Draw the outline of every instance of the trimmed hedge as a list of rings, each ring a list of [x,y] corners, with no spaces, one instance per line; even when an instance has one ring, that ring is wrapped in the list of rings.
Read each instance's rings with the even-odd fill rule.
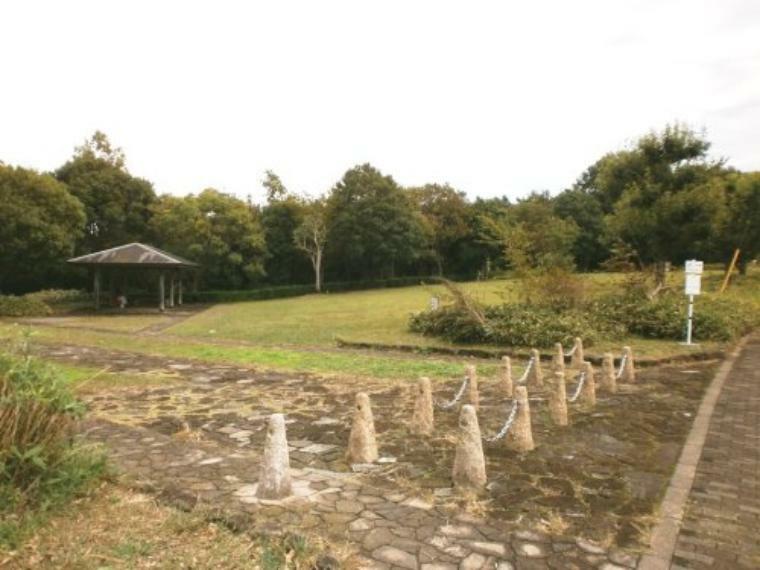
[[[0,295],[0,316],[19,317],[23,317],[46,316],[52,314],[52,309],[43,301],[27,296]]]
[[[294,285],[244,290],[223,290],[191,292],[184,293],[183,297],[184,302],[211,303],[236,302],[273,299],[301,296],[315,293],[313,284],[307,285]],[[323,284],[323,294],[352,291],[413,286],[418,285],[423,282],[436,282],[438,277],[401,277],[399,278],[353,282],[336,282]]]

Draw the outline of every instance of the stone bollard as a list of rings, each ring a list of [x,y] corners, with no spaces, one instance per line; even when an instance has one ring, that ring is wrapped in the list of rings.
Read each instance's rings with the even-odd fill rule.
[[[347,458],[350,463],[374,463],[378,458],[378,453],[375,435],[374,423],[369,396],[365,393],[358,393],[356,397],[356,407],[354,412],[352,428],[350,433],[348,445]]]
[[[608,352],[603,354],[602,366],[602,370],[600,384],[600,389],[604,390],[611,393],[617,393],[617,386],[616,373],[614,363],[614,356]]]
[[[283,414],[277,413],[270,416],[267,429],[263,458],[260,470],[256,496],[262,499],[280,499],[289,496],[292,491],[290,473],[289,454],[284,416]]]
[[[555,343],[555,354],[552,360],[552,366],[554,371],[562,372],[564,375],[565,369],[565,360],[563,348],[561,343]]]
[[[465,368],[465,375],[468,379],[468,385],[467,389],[468,393],[468,403],[473,406],[477,411],[479,408],[479,392],[477,372],[475,365],[467,365]]]
[[[565,375],[561,372],[555,371],[549,399],[549,406],[550,416],[555,425],[564,426],[568,426],[568,414]]]
[[[507,356],[503,356],[501,362],[502,362],[500,370],[500,382],[502,394],[508,398],[513,398],[513,384],[511,364],[511,359]]]
[[[585,359],[582,339],[580,337],[576,337],[574,341],[574,351],[571,358],[571,368],[582,369],[584,364]]]
[[[455,486],[461,488],[479,489],[485,486],[486,480],[485,462],[480,431],[475,407],[471,405],[465,405],[461,408],[459,420],[459,430],[452,474],[452,478]]]
[[[425,377],[421,377],[418,382],[417,391],[411,425],[411,432],[417,435],[428,435],[432,434],[434,425],[434,410],[430,378]]]
[[[533,450],[535,446],[533,439],[527,388],[523,386],[519,386],[515,388],[515,399],[518,403],[518,410],[513,424],[505,440],[507,446],[516,451],[521,452],[525,452]]]
[[[623,352],[626,358],[623,370],[622,379],[624,382],[633,383],[636,381],[635,374],[634,358],[632,350],[628,345],[623,348]]]
[[[596,393],[594,371],[592,364],[589,362],[585,362],[581,371],[585,374],[585,381],[580,393],[579,398],[580,405],[584,408],[589,409],[593,408],[596,404]]]
[[[543,387],[543,374],[540,362],[540,352],[536,349],[531,349],[531,357],[533,360],[533,364],[526,382],[527,385],[533,388],[539,388]]]

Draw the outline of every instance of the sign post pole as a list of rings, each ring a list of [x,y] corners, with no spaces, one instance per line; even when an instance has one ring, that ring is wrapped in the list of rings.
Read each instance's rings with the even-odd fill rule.
[[[689,346],[693,345],[692,339],[693,327],[694,296],[701,294],[701,277],[704,265],[702,261],[694,260],[688,260],[685,264],[685,293],[688,297],[687,328],[685,345]]]
[[[689,295],[688,315],[687,330],[687,337],[686,344],[691,346],[692,342],[692,329],[693,311],[694,295]]]

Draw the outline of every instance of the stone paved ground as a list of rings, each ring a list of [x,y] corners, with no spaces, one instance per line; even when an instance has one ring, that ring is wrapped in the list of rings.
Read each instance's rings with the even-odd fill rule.
[[[533,476],[528,478],[491,469],[492,479],[503,480],[518,494],[508,500],[513,519],[486,517],[483,509],[465,510],[452,494],[449,481],[432,477],[426,487],[399,484],[392,476],[402,465],[403,446],[394,448],[400,462],[383,466],[369,475],[348,471],[343,455],[355,386],[301,375],[264,372],[235,366],[147,356],[95,348],[39,346],[44,357],[99,366],[130,374],[161,374],[175,377],[174,384],[152,388],[116,389],[88,395],[92,418],[83,430],[88,438],[109,446],[114,463],[136,484],[156,491],[170,501],[189,507],[201,504],[236,526],[269,532],[287,529],[319,532],[356,549],[362,568],[512,568],[523,569],[634,568],[638,557],[616,549],[610,551],[576,536],[544,533],[520,523],[529,501],[568,505],[567,513],[585,504],[600,516],[609,516],[609,506],[622,506],[610,498],[630,488],[642,493],[658,493],[660,476],[642,470],[642,449],[667,469],[678,450],[679,423],[688,424],[695,387],[712,368],[666,369],[646,373],[640,384],[623,387],[618,397],[602,399],[595,413],[574,415],[575,428],[563,432],[549,431],[539,419],[541,447],[524,458],[506,454],[497,445],[487,453],[502,471],[519,463]],[[261,440],[267,415],[285,405],[292,423],[288,426],[297,497],[283,503],[259,502],[255,498]],[[361,385],[377,396],[380,431],[389,434],[394,424],[403,424],[405,394],[401,386],[383,381],[368,385],[366,378]],[[587,480],[575,492],[567,481],[546,476],[559,450],[565,451],[558,469]],[[609,432],[609,428],[635,416],[646,432]],[[653,424],[645,417],[648,407],[667,419],[666,425]],[[619,485],[619,464],[630,465],[624,475],[637,485]],[[456,415],[441,418],[443,431],[454,429]],[[445,476],[451,459],[444,454],[435,458]],[[411,462],[411,479],[418,482],[426,474]],[[614,439],[608,433],[636,435],[628,441]],[[630,505],[639,509],[650,503],[635,497]],[[664,437],[667,444],[651,447],[652,437]],[[623,405],[645,401],[620,416]],[[451,444],[445,432],[440,437],[449,455]],[[487,401],[494,398],[486,381],[484,388]],[[592,472],[582,474],[579,464],[593,467]],[[636,438],[648,444],[640,448],[633,445]],[[673,408],[675,400],[687,407]],[[587,445],[594,435],[594,449]],[[581,521],[590,517],[578,512]],[[541,397],[535,399],[540,412]]]
[[[760,569],[760,336],[755,336],[748,343],[738,358],[724,385],[713,414],[705,444],[688,501],[671,566],[673,570],[694,569]]]

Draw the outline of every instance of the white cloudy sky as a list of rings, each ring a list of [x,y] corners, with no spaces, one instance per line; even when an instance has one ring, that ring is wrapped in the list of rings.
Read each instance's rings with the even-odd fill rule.
[[[157,191],[184,194],[210,186],[260,201],[263,170],[274,169],[292,189],[313,194],[325,191],[352,165],[368,161],[406,185],[446,181],[474,196],[522,196],[534,189],[562,190],[599,156],[675,119],[706,130],[714,152],[742,170],[760,169],[760,2],[755,0],[523,1],[261,1],[4,1],[0,5],[0,161],[43,169],[57,168],[94,129],[101,129],[126,151],[130,171],[154,181]]]

